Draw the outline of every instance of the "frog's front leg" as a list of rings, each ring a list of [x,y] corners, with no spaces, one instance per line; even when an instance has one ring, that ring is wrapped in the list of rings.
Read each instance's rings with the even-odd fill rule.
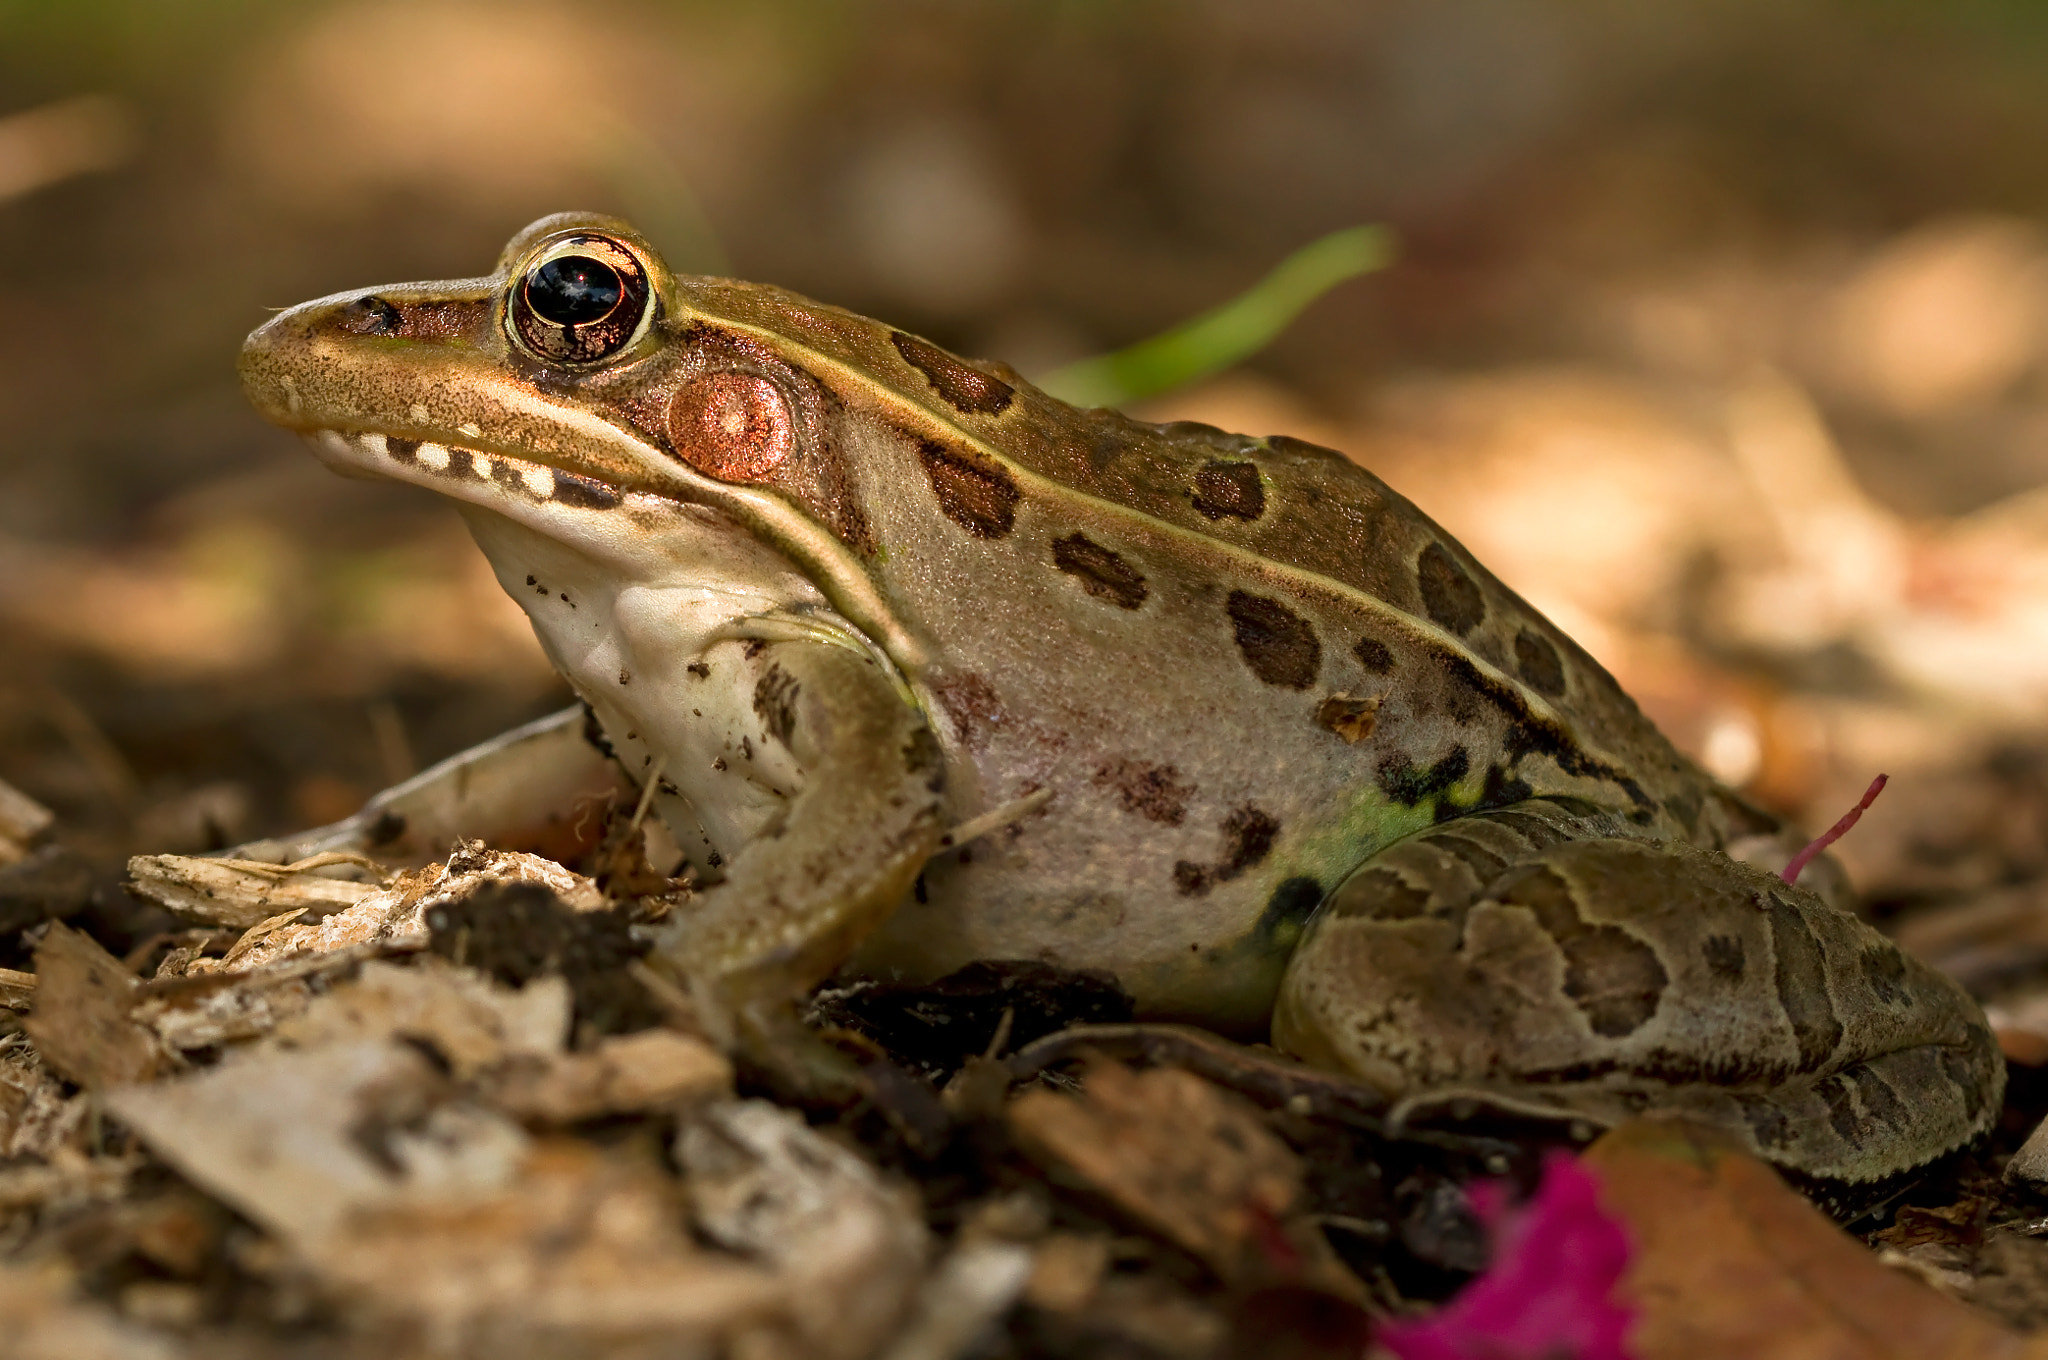
[[[1907,1170],[1968,1142],[1997,1116],[2005,1074],[1997,1047],[1975,1004],[1952,981],[1905,955],[1866,923],[1767,872],[1715,853],[1640,838],[1588,811],[1542,799],[1453,821],[1389,847],[1344,880],[1314,919],[1286,975],[1274,1022],[1275,1043],[1297,1056],[1358,1075],[1397,1098],[1451,1090],[1488,1091],[1607,1123],[1647,1110],[1686,1115],[1730,1129],[1764,1158],[1818,1177],[1863,1182]]]
[[[796,998],[831,974],[904,897],[945,831],[942,753],[923,716],[870,654],[829,642],[797,640],[747,644],[740,664],[762,739],[785,747],[795,784],[773,815],[755,821],[752,836],[723,858],[724,878],[703,891],[666,930],[658,948],[663,959],[695,988],[710,987],[721,1006],[737,1010],[768,1008]],[[671,776],[685,797],[693,794],[688,773],[679,769]],[[733,661],[729,655],[711,668],[714,682]]]

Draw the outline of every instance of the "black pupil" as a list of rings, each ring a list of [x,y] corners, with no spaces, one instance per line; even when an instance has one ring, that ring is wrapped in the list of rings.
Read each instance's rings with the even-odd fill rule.
[[[563,256],[545,262],[528,274],[524,287],[527,301],[534,313],[546,321],[565,326],[587,324],[604,319],[619,305],[624,289],[619,274],[604,262],[585,256]]]

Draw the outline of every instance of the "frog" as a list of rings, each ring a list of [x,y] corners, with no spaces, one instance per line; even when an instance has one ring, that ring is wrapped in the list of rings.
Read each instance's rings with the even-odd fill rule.
[[[499,749],[585,740],[664,826],[698,886],[657,933],[654,958],[689,994],[732,1014],[784,1006],[833,977],[929,981],[979,961],[1024,960],[1114,975],[1141,1017],[1259,1041],[1408,1105],[1463,1091],[1606,1126],[1643,1113],[1708,1123],[1772,1164],[1822,1180],[1880,1182],[1969,1144],[1998,1116],[2005,1070],[1984,1015],[1964,990],[1865,923],[1825,857],[1795,883],[1777,871],[1806,839],[1683,756],[1598,662],[1411,503],[1350,457],[1288,436],[1254,437],[1064,404],[1003,364],[963,358],[915,334],[771,286],[675,272],[627,222],[578,212],[542,218],[514,236],[486,277],[345,291],[282,312],[248,336],[239,367],[249,400],[338,472],[419,486],[450,500],[581,705]],[[460,760],[424,778],[446,785],[469,770]]]

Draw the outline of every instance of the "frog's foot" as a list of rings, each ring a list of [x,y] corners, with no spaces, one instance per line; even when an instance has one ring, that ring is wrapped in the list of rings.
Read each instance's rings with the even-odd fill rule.
[[[1292,961],[1274,1018],[1275,1043],[1298,1056],[1361,1076],[1397,1100],[1461,1086],[1610,1124],[1645,1110],[1683,1115],[1727,1128],[1764,1158],[1819,1178],[1867,1182],[1911,1169],[1970,1141],[1997,1117],[2005,1072],[1993,1039],[1975,1006],[1956,984],[1904,954],[1864,922],[1767,872],[1713,852],[1625,837],[1544,799],[1458,820],[1394,845],[1352,874],[1327,900]]]

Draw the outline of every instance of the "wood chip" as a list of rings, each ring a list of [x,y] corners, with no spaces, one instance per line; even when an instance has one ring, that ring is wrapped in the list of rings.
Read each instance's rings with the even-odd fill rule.
[[[187,921],[202,925],[247,929],[294,910],[319,917],[352,907],[380,890],[378,884],[318,876],[316,872],[291,872],[288,867],[179,855],[147,855],[130,858],[128,868],[133,893]]]
[[[87,1087],[99,1089],[148,1080],[158,1070],[164,1055],[153,1034],[132,1017],[138,980],[92,939],[59,923],[51,923],[35,954],[37,983],[33,1008],[23,1024],[47,1063],[60,1074]]]

